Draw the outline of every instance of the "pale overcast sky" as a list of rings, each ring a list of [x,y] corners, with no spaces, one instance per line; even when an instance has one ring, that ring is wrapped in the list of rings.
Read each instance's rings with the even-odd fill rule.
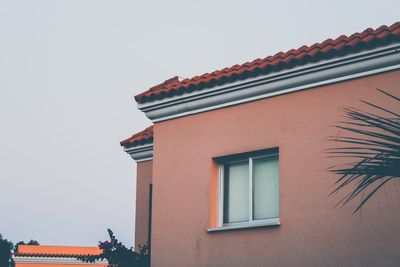
[[[107,238],[106,227],[112,228],[119,238],[129,245],[133,244],[134,231],[135,163],[119,146],[119,142],[149,125],[150,121],[135,107],[134,95],[173,76],[189,77],[308,44],[382,25],[389,25],[400,20],[400,0],[362,1],[231,1],[197,1],[39,0],[0,0],[0,233],[13,241],[36,239],[43,244],[66,245],[94,245]]]

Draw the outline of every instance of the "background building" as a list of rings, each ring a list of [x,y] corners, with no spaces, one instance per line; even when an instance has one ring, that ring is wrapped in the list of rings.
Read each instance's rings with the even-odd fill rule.
[[[63,267],[68,266],[75,267],[90,266],[103,267],[108,265],[106,260],[101,261],[97,261],[94,263],[85,263],[75,257],[81,256],[94,255],[99,255],[102,251],[97,247],[90,247],[68,246],[56,246],[34,245],[18,245],[18,251],[13,255],[13,259],[15,263],[15,267]]]

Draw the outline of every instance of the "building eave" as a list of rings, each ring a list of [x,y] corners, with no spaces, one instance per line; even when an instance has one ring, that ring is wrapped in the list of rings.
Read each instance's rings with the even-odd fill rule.
[[[138,103],[138,109],[144,112],[147,117],[154,122],[158,122],[226,107],[288,93],[307,89],[315,87],[362,77],[393,70],[400,69],[400,43],[390,45],[356,53],[341,57],[308,64],[290,69],[240,81],[202,91],[197,91],[190,94],[177,95],[171,98],[163,99],[147,103]]]
[[[124,151],[130,155],[136,162],[140,162],[152,160],[153,158],[153,143],[147,143],[149,144],[140,145],[132,147],[124,148]]]
[[[106,265],[108,264],[107,260],[97,260],[93,263],[90,263],[84,262],[76,258],[66,257],[48,257],[18,256],[13,256],[13,259],[15,263],[22,263],[43,264],[73,264],[86,265],[90,265],[97,264]]]

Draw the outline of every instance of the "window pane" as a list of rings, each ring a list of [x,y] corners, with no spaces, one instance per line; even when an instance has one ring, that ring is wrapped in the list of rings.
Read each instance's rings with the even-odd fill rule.
[[[238,222],[243,221],[249,221],[249,171],[248,162],[233,164],[226,166],[225,170],[224,185],[224,223]]]
[[[278,157],[266,157],[268,158],[255,159],[253,162],[253,219],[259,219],[274,218],[279,217],[279,174]]]

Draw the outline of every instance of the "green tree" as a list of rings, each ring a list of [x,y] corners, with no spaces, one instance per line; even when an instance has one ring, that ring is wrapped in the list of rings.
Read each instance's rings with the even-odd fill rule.
[[[332,141],[337,142],[340,146],[334,148],[329,150],[330,157],[352,159],[347,164],[330,168],[330,171],[340,176],[336,182],[332,194],[346,188],[351,188],[350,192],[337,205],[344,205],[361,195],[361,200],[354,213],[358,212],[376,192],[389,182],[394,180],[400,178],[400,112],[400,98],[382,90],[376,89],[384,95],[386,100],[393,101],[398,108],[396,111],[388,109],[383,106],[361,100],[365,105],[370,107],[374,111],[368,112],[353,108],[344,109],[348,120],[335,127],[345,131],[349,135],[329,138]]]
[[[12,242],[6,239],[5,240],[1,234],[0,235],[0,267],[9,267],[11,264],[12,259],[11,257],[12,253],[11,252],[14,246]]]
[[[13,242],[3,238],[3,237],[0,233],[0,267],[10,267],[14,266],[14,263],[12,259],[12,251],[17,252],[18,248],[18,245],[39,245],[39,242],[35,240],[31,239],[27,244],[23,241],[21,241],[17,242],[15,246],[14,246]]]
[[[110,237],[110,241],[99,242],[99,248],[103,251],[100,255],[90,256],[82,256],[77,258],[85,262],[94,262],[97,260],[101,260],[106,259],[108,262],[108,266],[113,267],[148,267],[150,264],[149,258],[148,249],[147,245],[141,246],[139,252],[134,251],[133,248],[128,248],[118,241],[118,240],[110,229],[107,229]]]

